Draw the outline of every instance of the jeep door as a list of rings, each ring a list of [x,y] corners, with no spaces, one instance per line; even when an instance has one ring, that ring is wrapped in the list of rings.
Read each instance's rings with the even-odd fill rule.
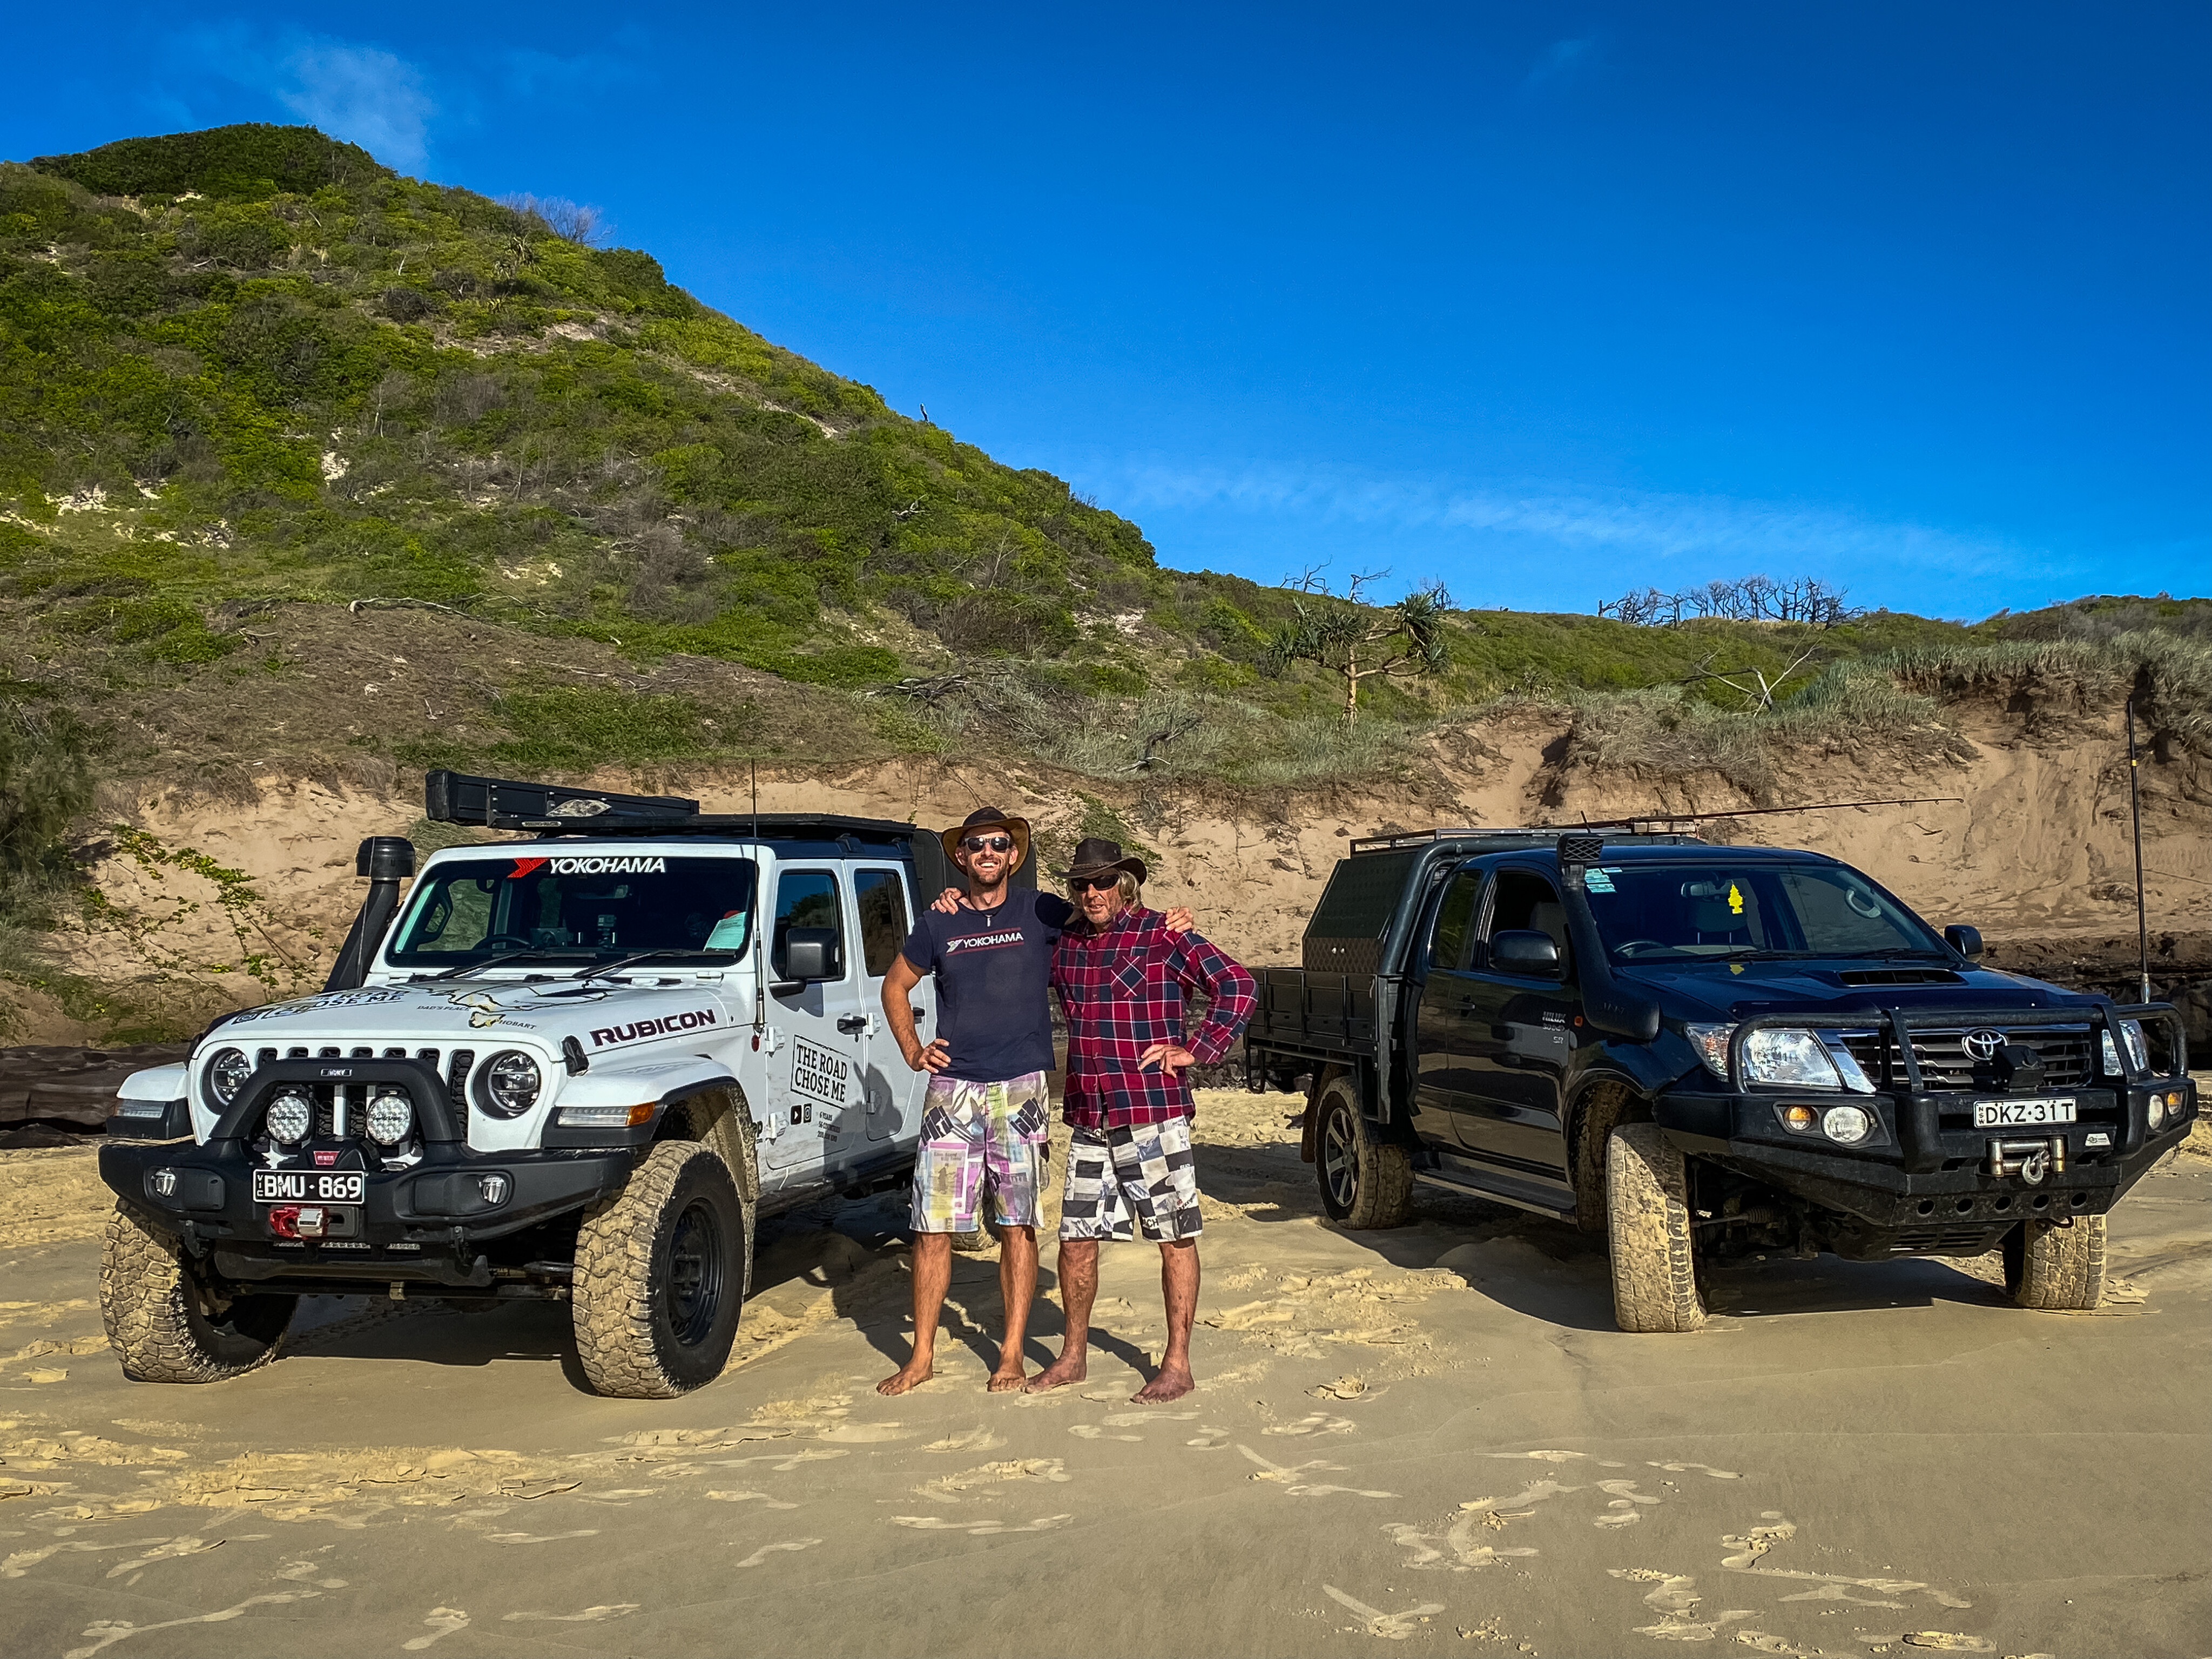
[[[836,861],[797,860],[779,865],[768,936],[769,1021],[781,1034],[768,1067],[772,1109],[779,1115],[776,1134],[763,1146],[763,1160],[783,1189],[806,1183],[830,1166],[848,1161],[865,1141],[866,1107],[861,1090],[866,1022],[861,1006],[860,962],[847,911],[848,872]],[[794,942],[826,945],[828,977],[801,981],[791,977]]]
[[[1469,968],[1487,870],[1470,865],[1449,878],[1431,923],[1426,946],[1426,973],[1417,1006],[1413,1127],[1423,1140],[1452,1150],[1470,1144],[1466,1131],[1480,1108],[1474,1067],[1475,1048],[1472,1014],[1479,985]]]
[[[1577,1012],[1563,908],[1550,875],[1539,870],[1505,865],[1498,868],[1477,931],[1474,970],[1467,975],[1467,1052],[1472,1110],[1462,1121],[1462,1136],[1474,1156],[1548,1188],[1555,1181],[1565,1200],[1571,1202],[1561,1126],[1562,1096]],[[1489,963],[1488,942],[1499,933],[1521,930],[1547,933],[1559,946],[1562,973],[1550,977],[1499,971]]]
[[[863,1085],[866,1100],[866,1137],[872,1143],[896,1139],[902,1130],[918,1131],[928,1073],[910,1070],[886,1024],[881,1009],[883,981],[912,927],[912,907],[904,868],[895,865],[855,866],[852,873],[862,967],[861,1012],[867,1022],[864,1035]],[[934,976],[918,982],[910,996],[917,1031],[926,1044],[933,1035]]]

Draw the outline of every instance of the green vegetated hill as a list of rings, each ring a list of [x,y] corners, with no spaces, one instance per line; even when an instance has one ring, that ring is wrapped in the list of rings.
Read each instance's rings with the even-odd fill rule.
[[[103,770],[118,778],[215,778],[344,757],[563,769],[763,755],[840,760],[945,746],[980,723],[997,742],[1094,776],[1180,773],[1246,785],[1292,786],[1401,766],[1421,733],[1499,696],[1638,696],[1630,729],[1704,730],[1743,699],[1744,676],[1801,665],[1781,694],[1803,720],[1865,720],[1880,712],[1847,665],[1898,651],[1954,653],[1994,639],[2147,626],[2202,635],[2212,605],[2117,600],[1970,627],[1882,611],[1834,627],[1706,621],[1657,629],[1595,617],[1455,609],[1445,619],[1449,667],[1422,685],[1368,684],[1356,726],[1336,718],[1341,688],[1313,665],[1270,666],[1267,645],[1300,596],[1232,577],[1163,568],[1139,527],[1039,471],[1012,469],[697,302],[644,252],[566,240],[537,212],[396,174],[362,150],[306,129],[246,125],[0,165],[0,609],[19,651],[1,690],[18,730],[104,732]],[[408,663],[410,641],[435,670],[424,692],[364,708],[352,658]]]

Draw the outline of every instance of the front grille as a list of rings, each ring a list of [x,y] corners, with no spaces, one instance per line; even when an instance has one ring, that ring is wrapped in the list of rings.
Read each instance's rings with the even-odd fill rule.
[[[1993,1066],[1972,1060],[1965,1053],[1964,1040],[1971,1030],[2002,1028],[1974,1026],[1949,1030],[1916,1030],[1909,1032],[1923,1088],[1928,1090],[2002,1091]],[[2094,1034],[2088,1026],[2033,1026],[2001,1030],[2007,1043],[2034,1050],[2043,1062],[2045,1089],[2085,1087],[2094,1076]],[[1904,1086],[1903,1066],[1895,1064],[1887,1031],[1846,1032],[1843,1041],[1868,1076],[1881,1087]]]
[[[476,1058],[474,1051],[464,1048],[453,1051],[447,1074],[448,1097],[457,1115],[465,1121],[467,1106],[467,1082]]]

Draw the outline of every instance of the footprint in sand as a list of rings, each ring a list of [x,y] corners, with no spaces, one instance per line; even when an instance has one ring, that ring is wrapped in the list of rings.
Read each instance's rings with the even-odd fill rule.
[[[483,1534],[487,1541],[511,1545],[533,1545],[599,1535],[598,1529],[581,1529],[550,1534],[536,1535],[517,1532],[498,1533]]]
[[[1222,1449],[1230,1443],[1230,1431],[1210,1425],[1202,1425],[1198,1437],[1185,1442],[1188,1448],[1204,1450]]]
[[[1322,1585],[1325,1594],[1355,1614],[1362,1622],[1356,1629],[1371,1637],[1401,1642],[1416,1634],[1421,1623],[1444,1609],[1442,1604],[1424,1604],[1394,1613],[1386,1613],[1370,1607],[1330,1584]]]
[[[764,1565],[773,1555],[783,1553],[798,1553],[817,1546],[824,1540],[818,1538],[800,1538],[772,1543],[761,1547],[745,1558],[732,1564],[734,1568],[744,1569]]]
[[[1737,1473],[1693,1462],[1670,1462],[1648,1461],[1648,1466],[1670,1473],[1700,1472],[1713,1479],[1724,1480],[1735,1480],[1741,1478]]]
[[[187,1536],[173,1539],[140,1556],[119,1564],[109,1570],[104,1577],[112,1579],[144,1568],[159,1561],[203,1553],[220,1547],[228,1540]],[[264,1538],[267,1534],[252,1535]]]
[[[891,1523],[911,1529],[935,1531],[962,1531],[971,1536],[987,1536],[1048,1531],[1064,1525],[1074,1519],[1072,1513],[1036,1518],[1023,1525],[994,1522],[976,1522],[949,1520],[937,1516],[890,1516]]]
[[[945,1437],[924,1446],[921,1450],[933,1453],[981,1452],[996,1449],[1006,1443],[1004,1437],[994,1433],[981,1425],[968,1431]]]
[[[789,1510],[799,1507],[796,1504],[775,1499],[767,1493],[753,1490],[709,1490],[704,1495],[708,1500],[738,1503],[760,1500],[769,1510]]]
[[[1355,1425],[1350,1419],[1332,1416],[1326,1413],[1314,1413],[1291,1424],[1271,1425],[1262,1430],[1264,1436],[1296,1436],[1346,1434],[1355,1432]]]
[[[260,1594],[223,1609],[141,1626],[122,1620],[96,1620],[82,1632],[88,1644],[65,1651],[63,1659],[91,1659],[108,1647],[134,1636],[191,1625],[223,1623],[237,1619],[258,1606],[289,1604],[316,1598],[319,1592],[305,1590],[297,1592]]]
[[[471,1616],[464,1610],[440,1607],[433,1608],[422,1622],[429,1628],[429,1633],[415,1637],[402,1644],[403,1651],[419,1651],[428,1648],[442,1638],[471,1626]]]
[[[1295,1466],[1285,1466],[1275,1463],[1240,1443],[1236,1449],[1248,1460],[1260,1466],[1260,1471],[1248,1478],[1251,1480],[1279,1484],[1288,1497],[1322,1496],[1342,1493],[1377,1500],[1398,1496],[1395,1492],[1356,1488],[1335,1484],[1316,1483],[1307,1479],[1306,1471],[1316,1470],[1339,1472],[1343,1467],[1316,1459]]]
[[[1596,1518],[1592,1524],[1602,1528],[1613,1528],[1634,1524],[1642,1519],[1639,1506],[1656,1505],[1662,1501],[1659,1497],[1640,1493],[1632,1480],[1615,1480],[1598,1482],[1599,1490],[1610,1496],[1609,1512]]]

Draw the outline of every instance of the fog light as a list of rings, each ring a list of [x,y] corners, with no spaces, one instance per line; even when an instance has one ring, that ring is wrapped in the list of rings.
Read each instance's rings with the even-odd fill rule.
[[[1784,1128],[1794,1134],[1809,1134],[1816,1132],[1819,1126],[1819,1115],[1815,1109],[1803,1104],[1778,1104],[1775,1109],[1778,1118]]]
[[[313,1103],[303,1091],[289,1089],[277,1093],[264,1109],[264,1129],[270,1139],[286,1146],[295,1145],[306,1138],[315,1121]]]
[[[495,1206],[504,1203],[507,1198],[511,1184],[509,1177],[502,1174],[483,1174],[477,1177],[480,1194],[486,1204]]]
[[[148,1178],[148,1187],[155,1195],[164,1198],[174,1197],[178,1184],[177,1172],[173,1169],[162,1169],[152,1172]]]
[[[412,1127],[414,1115],[410,1098],[404,1092],[388,1091],[377,1093],[370,1101],[366,1115],[366,1128],[369,1138],[383,1147],[395,1146],[406,1139]]]
[[[2154,1091],[2146,1097],[2146,1125],[2149,1131],[2155,1132],[2160,1129],[2165,1120],[2165,1096]]]
[[[1828,1109],[1821,1118],[1821,1129],[1827,1138],[1844,1145],[1856,1145],[1866,1139],[1872,1132],[1875,1121],[1866,1111],[1855,1106],[1838,1106]]]

